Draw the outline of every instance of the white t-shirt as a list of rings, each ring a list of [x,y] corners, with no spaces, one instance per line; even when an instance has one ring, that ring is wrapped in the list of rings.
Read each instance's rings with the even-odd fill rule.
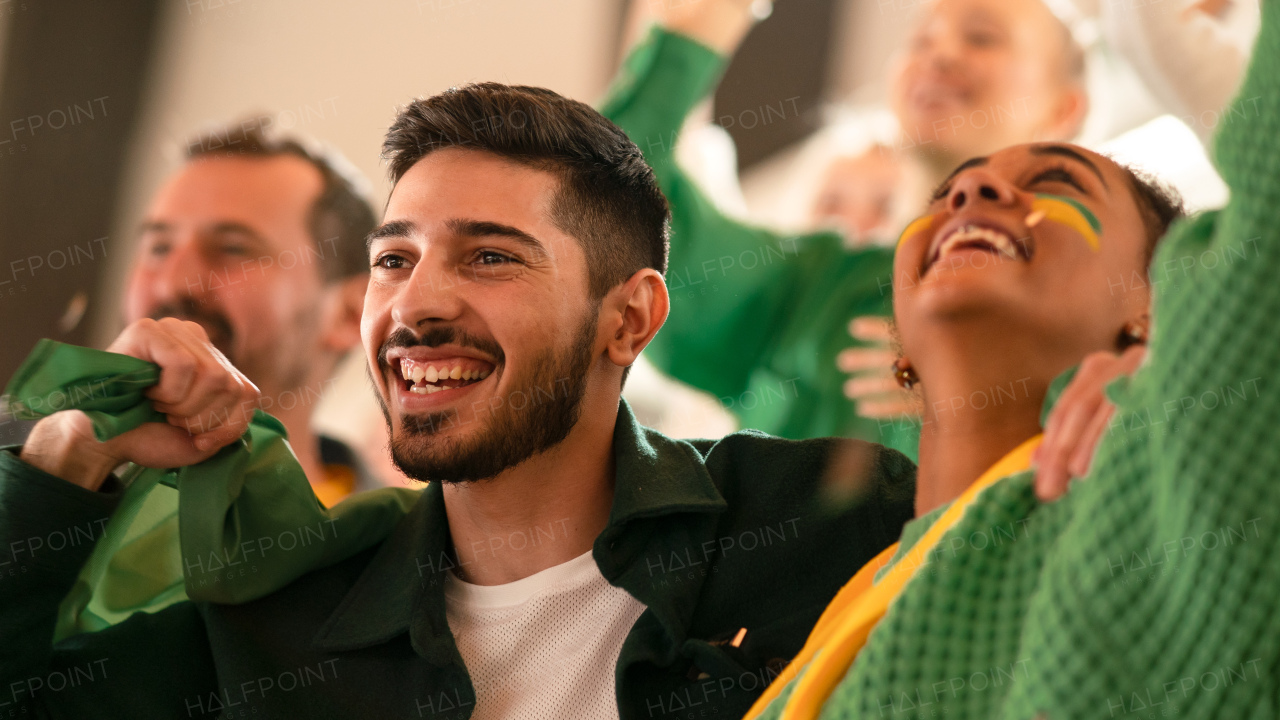
[[[465,583],[449,572],[444,587],[448,623],[478,695],[473,720],[540,719],[618,719],[615,689],[615,668],[623,641],[646,607],[624,590],[610,585],[600,573],[590,551],[572,560],[503,586],[482,586]]]

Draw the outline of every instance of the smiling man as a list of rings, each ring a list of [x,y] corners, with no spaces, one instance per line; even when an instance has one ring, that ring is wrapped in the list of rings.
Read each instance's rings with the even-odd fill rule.
[[[914,466],[898,453],[856,441],[786,441],[747,431],[715,441],[681,442],[638,426],[620,395],[628,369],[665,321],[667,206],[638,148],[615,126],[587,106],[541,89],[483,83],[409,104],[390,129],[384,148],[395,184],[382,223],[369,237],[370,278],[361,329],[373,386],[386,413],[394,459],[404,473],[429,484],[383,542],[242,606],[186,602],[50,648],[54,599],[66,593],[86,550],[74,547],[0,585],[0,687],[19,688],[1,701],[74,715],[325,717],[636,718],[683,717],[691,707],[723,717],[738,717],[800,647],[822,608],[855,570],[890,544],[912,512]],[[43,420],[25,448],[0,454],[0,553],[9,553],[10,540],[107,517],[114,501],[110,470],[124,460],[165,468],[198,462],[241,435],[243,413],[224,425],[207,422],[252,397],[252,386],[213,349],[199,326],[169,320],[131,325],[111,349],[159,364],[160,383],[148,392],[171,424],[148,423],[103,444],[94,440],[78,410]],[[862,484],[843,504],[819,503],[819,482],[836,447],[862,460]],[[109,675],[66,692],[36,692],[22,681],[109,657]],[[273,502],[265,515],[283,531],[300,509]],[[209,430],[193,438],[184,431],[194,423]]]

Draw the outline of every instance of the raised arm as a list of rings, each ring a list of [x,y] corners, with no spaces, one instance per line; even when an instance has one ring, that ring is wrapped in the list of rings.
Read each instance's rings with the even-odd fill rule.
[[[677,164],[674,147],[690,110],[711,93],[727,62],[723,54],[735,46],[752,22],[743,0],[707,0],[700,4],[674,3],[669,14],[627,58],[600,110],[626,131],[646,155],[670,203],[672,215],[669,283],[672,300],[671,317],[645,353],[662,369],[688,383],[722,397],[736,397],[748,387],[757,371],[768,370],[771,353],[790,342],[822,347],[835,341],[848,345],[843,327],[854,314],[887,313],[892,254],[879,248],[851,254],[843,249],[841,239],[831,232],[789,237],[725,217]],[[828,392],[839,397],[839,381],[834,372],[834,348],[829,355],[807,361],[804,376],[789,369],[781,374],[816,387],[818,374],[832,368]],[[822,312],[801,310],[804,304],[825,304]],[[785,115],[795,112],[785,104],[772,112]]]
[[[1280,457],[1275,436],[1280,400],[1274,392],[1274,371],[1280,364],[1280,335],[1274,328],[1280,313],[1280,237],[1280,7],[1264,2],[1260,35],[1246,80],[1217,137],[1217,163],[1232,192],[1226,209],[1184,222],[1172,231],[1152,266],[1155,328],[1146,365],[1115,395],[1118,411],[1100,448],[1089,480],[1072,488],[1073,519],[1047,560],[1023,641],[1031,679],[1012,690],[1010,715],[1047,711],[1049,718],[1119,717],[1141,706],[1174,709],[1180,717],[1247,717],[1274,707],[1280,617],[1275,611],[1280,594]]]

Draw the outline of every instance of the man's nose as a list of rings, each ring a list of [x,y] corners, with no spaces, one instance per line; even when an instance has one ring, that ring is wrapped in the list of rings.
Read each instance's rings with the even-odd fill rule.
[[[462,315],[466,304],[463,297],[469,284],[478,281],[462,273],[451,273],[424,258],[414,269],[409,279],[396,296],[391,309],[393,319],[397,324],[416,331],[432,323],[455,321]]]
[[[175,242],[153,275],[153,292],[157,301],[162,304],[170,304],[184,297],[200,298],[208,292],[213,279],[201,252],[194,242]]]
[[[1012,205],[1017,202],[1015,189],[1011,184],[985,168],[972,168],[962,173],[954,179],[947,197],[947,207],[953,214],[976,203],[985,203],[1000,206]]]

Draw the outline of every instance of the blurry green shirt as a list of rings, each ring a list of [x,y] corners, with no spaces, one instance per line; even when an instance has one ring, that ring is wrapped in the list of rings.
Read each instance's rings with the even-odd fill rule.
[[[625,61],[600,111],[625,130],[647,157],[671,206],[671,248],[667,280],[671,295],[671,316],[645,353],[665,373],[716,396],[746,427],[793,439],[843,435],[881,443],[916,458],[919,424],[910,420],[877,420],[860,417],[841,389],[846,376],[835,367],[838,352],[856,344],[846,331],[851,318],[863,315],[890,315],[893,250],[880,247],[849,250],[834,231],[788,236],[733,220],[721,213],[676,163],[674,149],[679,131],[693,107],[712,92],[725,66],[725,59],[689,38],[655,28]]]

